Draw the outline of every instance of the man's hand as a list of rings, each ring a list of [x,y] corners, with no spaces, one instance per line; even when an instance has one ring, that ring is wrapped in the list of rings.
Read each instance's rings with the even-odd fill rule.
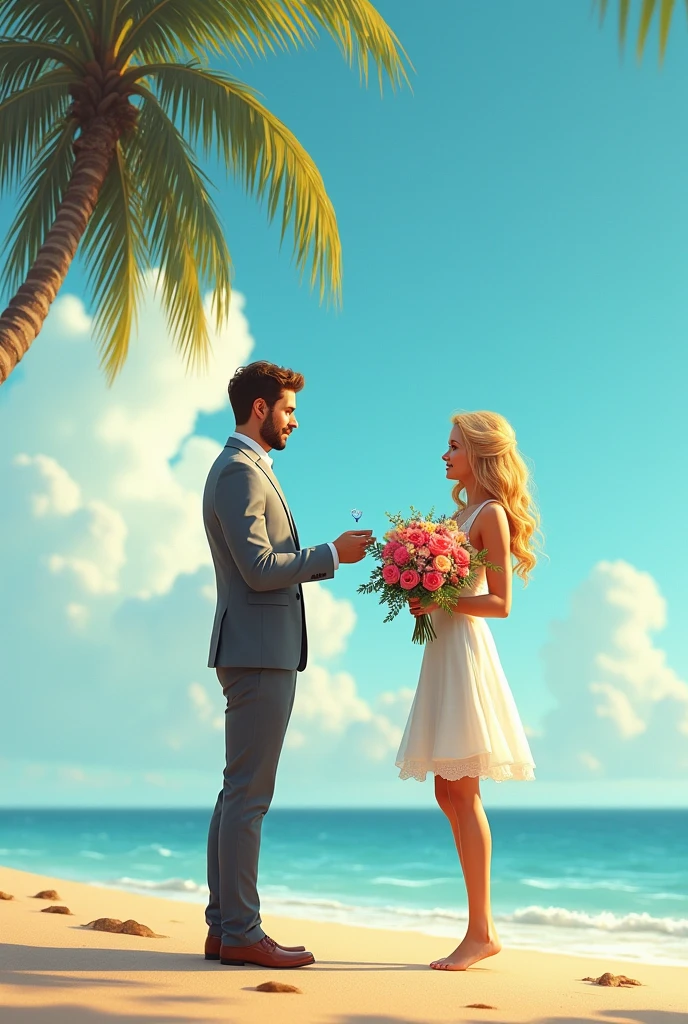
[[[333,542],[339,556],[340,563],[357,563],[365,557],[367,549],[371,544],[375,543],[375,539],[372,535],[372,530],[352,530],[344,533]]]

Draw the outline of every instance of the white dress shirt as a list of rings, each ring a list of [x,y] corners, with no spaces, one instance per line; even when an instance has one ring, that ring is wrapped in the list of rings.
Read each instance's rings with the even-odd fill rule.
[[[247,445],[272,469],[273,460],[263,448],[252,438],[236,430],[231,436],[236,439],[240,440]],[[327,542],[330,548],[333,557],[334,569],[337,570],[340,564],[338,553],[336,548],[333,543]]]

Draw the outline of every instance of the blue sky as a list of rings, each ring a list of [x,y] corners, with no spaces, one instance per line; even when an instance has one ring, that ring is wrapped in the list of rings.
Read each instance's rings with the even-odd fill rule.
[[[263,357],[298,368],[308,379],[297,409],[301,427],[275,465],[307,544],[329,539],[351,526],[350,507],[362,508],[365,525],[384,530],[384,510],[452,506],[440,461],[454,409],[493,408],[508,416],[534,466],[548,554],[526,591],[517,588],[512,616],[493,629],[540,767],[537,786],[485,787],[493,804],[688,802],[688,642],[680,528],[688,494],[681,463],[688,309],[688,133],[685,128],[688,52],[681,12],[661,71],[651,46],[643,66],[618,54],[615,24],[600,29],[584,5],[482,6],[435,0],[425,21],[412,0],[380,0],[378,6],[405,44],[415,68],[412,92],[362,90],[331,44],[241,67],[236,73],[257,87],[316,159],[338,213],[345,260],[343,311],[322,307],[298,278],[261,210],[212,168],[236,272],[237,304],[209,380],[190,382],[178,373],[158,313],[147,308],[129,369],[109,392],[96,370],[83,274],[76,264],[45,330],[0,399],[0,520],[8,546],[0,592],[7,630],[3,645],[4,703],[13,728],[0,745],[0,803],[210,803],[221,769],[220,693],[204,661],[212,613],[210,577],[195,501],[214,452],[234,426],[223,396],[226,377],[238,361]],[[283,764],[277,798],[282,804],[428,803],[430,788],[395,780],[394,745],[417,675],[421,652],[410,647],[410,618],[383,627],[376,603],[355,593],[367,570],[345,567],[310,599],[317,652]],[[0,203],[0,227],[10,220],[11,199]]]

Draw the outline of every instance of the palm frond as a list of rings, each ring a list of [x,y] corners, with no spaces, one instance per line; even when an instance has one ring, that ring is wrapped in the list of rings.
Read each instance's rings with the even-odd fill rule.
[[[369,0],[283,0],[286,6],[310,25],[319,26],[333,37],[349,66],[357,65],[361,79],[367,83],[371,61],[376,66],[381,90],[385,73],[393,88],[409,82],[406,65],[411,67],[409,59],[398,38],[381,15]],[[269,0],[264,0],[265,8],[270,8]]]
[[[410,63],[396,36],[369,0],[222,0],[125,0],[125,12],[135,22],[124,48],[128,57],[137,52],[143,63],[182,59],[185,51],[193,56],[201,57],[228,49],[240,58],[254,54],[263,56],[276,50],[315,44],[320,28],[332,36],[349,64],[357,64],[362,78],[367,82],[370,62],[376,65],[381,86],[385,73],[394,87],[408,81],[406,65]]]
[[[0,34],[24,36],[33,39],[59,43],[63,45],[76,44],[87,59],[93,56],[93,46],[90,32],[91,26],[83,0],[3,0],[0,10]]]
[[[13,92],[33,83],[44,72],[62,66],[70,69],[77,74],[83,70],[83,65],[70,48],[50,43],[38,42],[28,39],[15,37],[11,39],[0,39],[0,102]]]
[[[664,60],[676,0],[642,0],[636,45],[637,58],[641,60],[645,50],[650,29],[656,13],[659,12],[659,56],[660,62]],[[619,0],[619,16],[618,20],[620,44],[623,50],[626,41],[630,12],[630,0]],[[599,11],[601,22],[605,18],[608,7],[608,0],[596,0],[596,4]],[[688,0],[684,1],[688,13]]]
[[[69,104],[67,89],[73,78],[73,74],[65,69],[55,69],[44,74],[29,85],[7,96],[0,104],[0,188],[13,185],[20,180],[42,146],[45,139],[56,123],[64,118]]]
[[[121,59],[128,60],[135,55],[138,62],[147,63],[187,59],[189,55],[200,58],[209,54],[220,54],[225,48],[234,49],[237,54],[247,56],[249,52],[241,32],[236,26],[235,21],[248,33],[255,27],[254,4],[241,0],[125,0],[121,18],[131,19],[132,25],[120,50]],[[250,48],[255,52],[265,53],[266,49],[274,49],[272,37],[279,32],[279,23],[285,19],[279,1],[274,7],[275,15],[269,36]]]
[[[89,270],[89,285],[97,312],[94,325],[94,334],[101,351],[101,361],[109,381],[113,380],[125,361],[141,295],[142,277],[146,249],[140,211],[140,198],[136,190],[131,171],[120,143],[115,155],[95,209],[83,238],[83,258]]]
[[[98,37],[110,43],[116,39],[118,32],[118,26],[122,26],[121,12],[125,0],[96,0],[95,4],[92,0],[88,0],[92,11],[91,19]]]
[[[226,321],[231,294],[231,260],[220,222],[208,191],[206,179],[195,163],[189,147],[156,98],[144,88],[145,101],[139,118],[137,134],[129,142],[135,162],[137,179],[141,188],[141,210],[151,261],[162,269],[161,291],[170,326],[178,346],[190,365],[203,364],[209,352],[209,335],[203,303],[203,290],[212,289],[215,320],[218,327]]]
[[[660,24],[659,28],[660,36],[659,42],[660,48],[660,60],[663,60],[665,54],[673,12],[674,4],[674,0],[663,0],[660,10]],[[639,55],[642,54],[642,47],[639,39]]]
[[[194,144],[200,142],[206,154],[216,152],[249,193],[266,202],[268,219],[272,221],[281,205],[281,234],[282,240],[291,224],[293,228],[293,255],[300,275],[311,262],[310,284],[318,287],[322,299],[327,289],[338,301],[341,285],[341,248],[335,212],[315,163],[291,132],[260,102],[252,89],[229,76],[190,66],[157,65],[136,69],[137,74],[154,79],[161,104],[174,122],[178,117],[181,129]]]
[[[4,247],[7,257],[2,279],[2,287],[14,292],[19,286],[33,263],[49,229],[52,224],[70,178],[75,158],[72,148],[76,126],[74,119],[58,123],[46,137],[42,149],[38,154],[20,196],[21,205],[9,230]]]

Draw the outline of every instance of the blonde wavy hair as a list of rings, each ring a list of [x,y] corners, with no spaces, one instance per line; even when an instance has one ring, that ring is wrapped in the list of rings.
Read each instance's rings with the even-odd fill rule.
[[[488,411],[457,413],[452,418],[452,423],[460,430],[466,449],[469,464],[476,480],[486,492],[503,506],[509,523],[514,570],[526,584],[537,560],[536,552],[540,549],[540,515],[530,492],[531,482],[529,469],[518,449],[514,429],[502,415]],[[461,511],[468,506],[461,496],[466,484],[459,479],[452,491],[452,496]]]

